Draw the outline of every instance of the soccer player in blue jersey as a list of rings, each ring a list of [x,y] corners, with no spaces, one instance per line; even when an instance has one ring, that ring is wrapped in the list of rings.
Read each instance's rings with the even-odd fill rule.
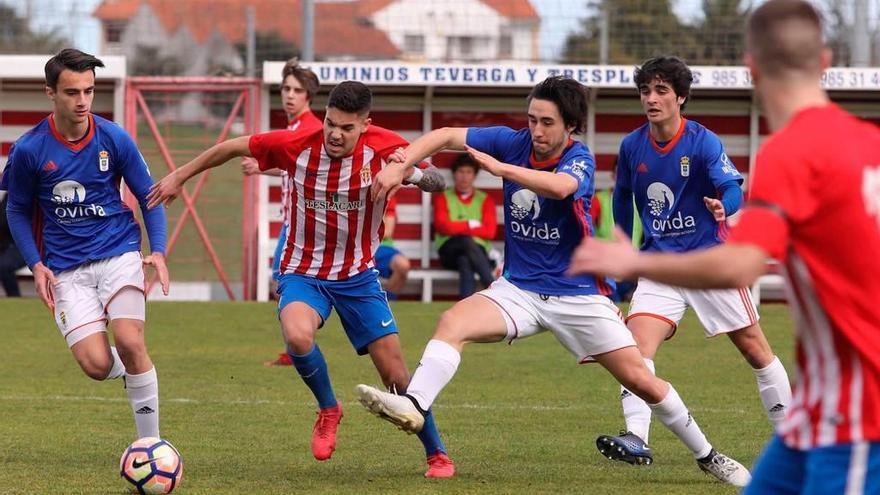
[[[54,106],[53,112],[16,141],[11,151],[0,188],[8,190],[8,220],[13,237],[32,272],[39,297],[54,314],[56,323],[82,370],[93,380],[124,378],[139,437],[159,437],[158,377],[144,344],[145,299],[144,264],[156,268],[164,293],[168,294],[169,280],[164,258],[166,235],[164,209],[145,207],[147,193],[152,183],[147,166],[131,137],[119,126],[90,112],[95,89],[95,68],[105,66],[98,58],[74,49],[63,49],[45,65],[46,93]],[[123,180],[139,201],[150,240],[152,254],[143,258],[140,253],[141,233],[132,211],[122,202],[118,183]],[[106,332],[108,323],[113,332],[115,346],[110,346]],[[34,202],[40,207],[34,213]]]
[[[375,414],[409,432],[419,432],[424,422],[424,414],[457,371],[465,344],[511,341],[550,331],[580,364],[594,359],[607,369],[619,382],[650,403],[654,413],[691,450],[701,468],[723,481],[743,487],[751,477],[741,464],[713,449],[673,387],[649,371],[616,306],[606,297],[612,292],[612,281],[589,274],[569,277],[567,273],[574,248],[592,232],[589,208],[593,193],[595,164],[590,151],[571,136],[586,131],[587,99],[585,88],[571,78],[551,77],[534,87],[528,98],[528,128],[517,131],[506,127],[472,128],[444,128],[430,132],[412,143],[404,152],[407,165],[445,149],[468,150],[484,170],[503,179],[505,222],[505,263],[503,276],[485,290],[464,299],[443,314],[404,395],[391,394],[362,384],[357,387],[360,402]],[[378,175],[376,195],[392,190],[400,178]]]
[[[631,236],[634,198],[644,232],[641,250],[649,252],[686,252],[704,249],[722,243],[727,233],[727,218],[738,210],[742,202],[742,177],[728,157],[718,136],[697,122],[681,116],[689,97],[693,76],[687,65],[677,57],[663,56],[648,60],[636,70],[634,78],[648,122],[625,137],[620,146],[613,200],[614,217],[625,232]],[[688,306],[692,307],[703,325],[706,337],[726,334],[753,369],[764,408],[774,426],[780,423],[791,400],[791,388],[784,366],[773,353],[758,323],[758,314],[748,288],[703,290],[679,288],[643,278],[638,281],[626,321],[650,370],[654,369],[654,356],[662,343],[673,336]],[[623,388],[620,395],[626,426],[619,436],[604,435],[597,438],[597,447],[607,457],[635,464],[651,463],[652,453],[647,444],[652,411],[642,399]]]

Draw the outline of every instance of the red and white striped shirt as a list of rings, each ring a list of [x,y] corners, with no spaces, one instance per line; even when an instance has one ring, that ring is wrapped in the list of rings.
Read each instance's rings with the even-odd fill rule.
[[[285,130],[292,131],[299,131],[305,133],[309,133],[322,128],[322,121],[309,110],[308,110],[299,117],[289,122]],[[281,209],[283,225],[287,226],[289,221],[288,214],[288,200],[291,188],[291,181],[288,173],[282,170],[281,181]]]
[[[733,228],[728,243],[752,243],[784,263],[787,279],[787,288],[796,327],[796,354],[798,375],[794,383],[793,403],[779,432],[787,445],[800,450],[861,441],[880,442],[880,316],[876,305],[880,289],[880,129],[859,120],[833,105],[802,110],[785,127],[766,141],[758,155],[749,201],[738,224]]]
[[[324,280],[344,280],[373,267],[373,256],[380,243],[385,201],[374,202],[368,197],[372,180],[386,164],[386,158],[398,148],[409,144],[396,133],[372,124],[358,141],[351,156],[336,159],[329,157],[324,149],[323,132],[319,130],[308,133],[277,131],[253,135],[249,143],[251,154],[257,159],[262,170],[277,167],[288,172],[292,189],[288,197],[288,213],[290,220],[287,243],[281,255],[280,273],[305,275]]]

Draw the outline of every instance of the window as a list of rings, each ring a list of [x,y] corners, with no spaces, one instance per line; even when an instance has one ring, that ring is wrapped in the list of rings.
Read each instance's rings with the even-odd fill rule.
[[[499,39],[498,46],[498,58],[504,59],[508,59],[512,57],[513,53],[513,47],[512,36],[509,34],[502,34]]]
[[[108,22],[105,26],[105,39],[107,43],[117,43],[121,42],[122,35],[125,27],[125,23],[115,22]]]
[[[404,52],[408,54],[419,55],[424,54],[425,48],[425,39],[423,35],[406,34],[404,37]]]

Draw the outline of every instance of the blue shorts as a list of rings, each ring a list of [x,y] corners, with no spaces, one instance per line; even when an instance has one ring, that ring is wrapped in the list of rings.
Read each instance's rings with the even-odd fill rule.
[[[880,494],[880,442],[863,442],[844,444],[801,451],[790,448],[783,443],[779,436],[774,436],[757,462],[752,473],[753,477],[751,483],[740,493],[744,495],[810,495],[843,494],[876,495]]]
[[[291,302],[303,302],[315,310],[322,319],[321,327],[329,316],[332,308],[336,309],[348,338],[358,354],[363,355],[367,353],[367,346],[374,341],[389,334],[398,333],[396,323],[375,270],[368,270],[343,281],[331,281],[293,274],[280,275],[278,291],[279,296],[278,311],[279,317],[284,307]]]
[[[391,262],[394,256],[401,253],[401,251],[391,246],[385,245],[380,245],[377,250],[374,258],[376,267],[379,273],[379,276],[383,278],[390,278],[392,273]]]
[[[280,274],[280,265],[282,252],[287,240],[287,224],[282,224],[274,254],[272,266],[272,279],[278,282]]]

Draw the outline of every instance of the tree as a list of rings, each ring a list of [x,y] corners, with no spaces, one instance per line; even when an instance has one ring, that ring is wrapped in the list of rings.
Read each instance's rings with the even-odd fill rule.
[[[132,75],[157,76],[170,76],[179,75],[183,73],[185,66],[179,59],[173,56],[160,56],[158,47],[147,46],[143,45],[136,45],[135,50],[135,55],[131,61],[131,69]]]
[[[745,46],[744,28],[747,15],[747,11],[740,12],[740,0],[703,0],[704,19],[695,28],[696,39],[700,41],[691,45],[692,52],[683,55],[689,63],[700,65],[741,65]]]
[[[6,54],[27,53],[34,53],[38,54],[47,53],[55,54],[70,43],[65,38],[54,31],[50,32],[35,32],[31,30],[26,19],[19,17],[12,6],[0,4],[0,53]]]
[[[262,74],[262,66],[264,61],[283,61],[300,55],[300,50],[294,43],[285,39],[278,33],[274,31],[269,32],[257,31],[255,35],[256,40],[255,53],[255,75],[259,78]],[[244,61],[247,57],[247,43],[237,43],[235,47]]]
[[[566,63],[595,63],[599,62],[601,9],[607,9],[609,21],[609,63],[618,64],[634,64],[654,56],[665,54],[682,55],[693,51],[694,37],[693,29],[683,25],[673,12],[669,0],[590,0],[588,6],[593,14],[585,20],[581,31],[567,37],[563,58]]]

